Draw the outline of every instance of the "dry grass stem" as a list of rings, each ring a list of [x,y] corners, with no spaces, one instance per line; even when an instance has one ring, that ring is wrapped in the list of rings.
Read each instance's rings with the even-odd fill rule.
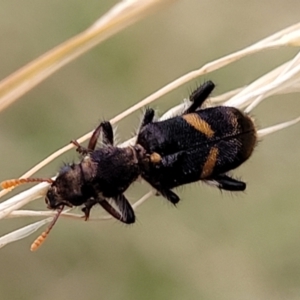
[[[52,218],[49,218],[42,220],[29,225],[21,228],[5,235],[0,238],[0,248],[1,248],[10,243],[24,238],[32,234],[39,229],[39,228],[48,223],[51,222]]]
[[[72,61],[116,33],[134,23],[162,5],[164,5],[175,0],[124,0],[119,3],[87,29],[36,59],[6,78],[0,82],[0,111],[2,110],[45,79],[68,63]]]

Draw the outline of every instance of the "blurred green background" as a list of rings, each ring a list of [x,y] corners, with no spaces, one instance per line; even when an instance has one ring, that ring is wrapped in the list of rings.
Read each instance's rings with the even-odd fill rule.
[[[300,146],[298,125],[265,138],[258,146],[250,161],[233,173],[249,183],[245,194],[224,193],[200,183],[187,186],[178,190],[182,200],[177,210],[160,197],[153,198],[137,210],[137,224],[126,227],[117,221],[101,222],[78,222],[61,218],[43,247],[35,254],[28,249],[37,234],[10,245],[0,250],[0,299],[74,299],[232,299],[300,299],[300,193],[299,174]],[[57,149],[94,128],[100,120],[109,119],[177,77],[210,61],[240,49],[299,21],[300,2],[294,0],[280,1],[251,1],[192,0],[179,1],[123,31],[56,73],[1,113],[0,123],[1,155],[0,180],[17,177]],[[0,14],[0,77],[3,78],[43,53],[84,29],[118,1],[30,1],[2,0]],[[249,83],[292,57],[297,50],[285,48],[257,54],[223,69],[191,82],[151,105],[161,113],[177,104],[205,79],[212,79],[217,85],[215,95]],[[272,97],[252,111],[260,128],[300,116],[299,94]],[[140,122],[141,111],[123,120],[118,126],[119,141],[130,138]],[[37,173],[45,177],[55,174],[64,161],[69,162],[78,158],[74,150]],[[0,234],[4,234],[35,220],[35,219],[1,220]],[[147,188],[146,184],[136,183],[126,194],[134,202]],[[42,199],[31,204],[31,208],[44,209],[45,205]],[[92,214],[101,215],[101,208],[95,208]]]

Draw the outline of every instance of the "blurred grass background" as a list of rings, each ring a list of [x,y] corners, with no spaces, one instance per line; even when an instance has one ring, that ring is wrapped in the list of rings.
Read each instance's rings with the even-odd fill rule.
[[[137,210],[138,223],[132,226],[124,226],[116,221],[102,222],[76,222],[61,218],[43,247],[37,253],[30,253],[29,247],[35,235],[1,249],[0,262],[0,299],[74,299],[261,299],[300,299],[300,240],[299,125],[265,138],[258,146],[251,160],[233,173],[248,183],[247,193],[243,194],[222,193],[201,183],[187,186],[178,190],[182,201],[176,210],[160,197],[151,199]],[[75,138],[94,128],[100,120],[109,119],[177,77],[210,61],[240,49],[299,21],[300,1],[235,1],[225,2],[218,0],[182,0],[136,24],[110,39],[52,76],[1,113],[0,123],[1,155],[0,180],[17,177],[48,155]],[[36,57],[84,29],[118,1],[97,1],[30,1],[2,0],[0,14],[0,77],[4,78]],[[296,49],[285,48],[257,54],[188,84],[151,105],[161,112],[177,104],[205,79],[212,79],[217,85],[214,95],[245,85],[289,59],[296,53]],[[299,94],[274,97],[267,100],[252,112],[260,128],[294,118],[300,115]],[[141,111],[118,123],[119,141],[130,138],[140,122]],[[77,160],[76,151],[71,151],[39,172],[40,176],[54,175],[64,161]],[[1,221],[0,234],[29,223],[29,219]],[[146,184],[135,183],[126,195],[131,201],[137,200],[147,188]],[[43,209],[45,205],[43,198],[30,206]],[[92,214],[99,215],[102,209],[96,208]]]

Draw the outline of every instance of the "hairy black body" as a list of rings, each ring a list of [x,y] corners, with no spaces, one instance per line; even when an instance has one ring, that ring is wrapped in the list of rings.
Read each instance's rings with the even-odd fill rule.
[[[113,142],[113,132],[110,122],[102,122],[94,132],[87,148],[81,147],[77,142],[73,141],[83,158],[79,164],[72,164],[63,168],[49,190],[46,198],[49,208],[55,209],[63,205],[72,206],[84,205],[83,210],[87,220],[91,208],[98,203],[114,217],[125,223],[132,223],[136,220],[132,207],[123,194],[130,185],[140,176],[156,189],[163,196],[174,204],[178,203],[179,198],[171,189],[185,184],[201,180],[208,181],[214,184],[221,189],[233,191],[243,191],[246,187],[245,183],[230,177],[227,172],[236,168],[250,157],[256,144],[256,130],[251,118],[236,108],[219,106],[211,108],[199,109],[214,88],[214,84],[210,80],[194,91],[190,97],[192,104],[182,115],[160,122],[153,122],[155,112],[151,109],[147,109],[138,133],[136,145],[124,148],[114,147]],[[103,147],[95,150],[97,141],[101,133]],[[108,201],[109,197],[114,202],[113,206]]]
[[[143,170],[142,177],[164,195],[168,198],[169,190],[178,186],[200,180],[214,180],[217,184],[219,188],[234,191],[240,191],[245,189],[246,185],[242,182],[234,180],[224,173],[236,168],[249,158],[256,142],[256,132],[251,119],[236,108],[230,107],[216,107],[202,110],[161,122],[151,123],[144,127],[141,131],[138,137],[137,143],[144,147],[147,153],[158,152],[162,158],[160,163],[155,165],[150,165],[148,170]],[[176,203],[180,199],[170,195],[171,201]]]

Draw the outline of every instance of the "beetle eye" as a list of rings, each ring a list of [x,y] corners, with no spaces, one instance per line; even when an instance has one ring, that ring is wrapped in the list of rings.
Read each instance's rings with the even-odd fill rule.
[[[48,191],[45,198],[45,201],[48,208],[52,209],[54,208],[56,204],[56,200],[55,198],[57,190],[56,187],[52,186]]]

